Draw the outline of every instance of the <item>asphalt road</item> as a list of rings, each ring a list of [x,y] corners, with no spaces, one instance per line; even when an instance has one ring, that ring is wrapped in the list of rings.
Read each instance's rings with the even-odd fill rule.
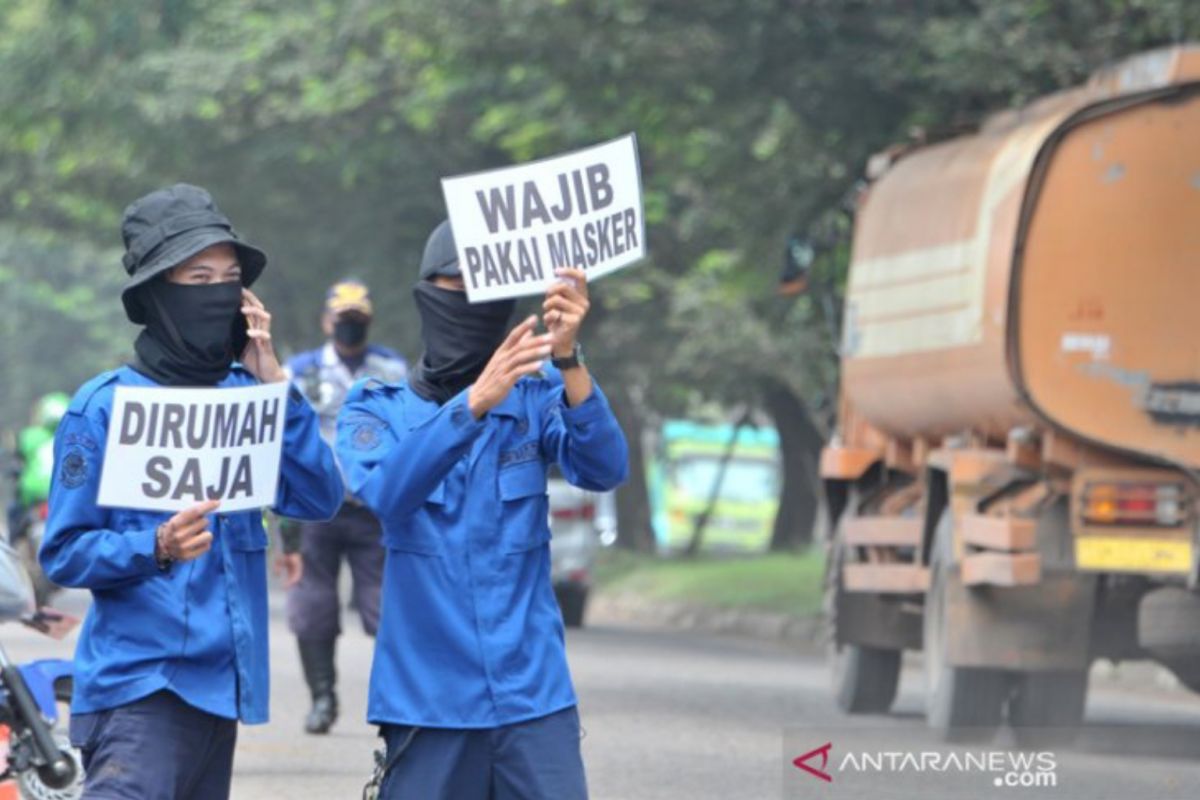
[[[825,668],[818,654],[779,644],[645,629],[601,622],[568,637],[585,730],[584,750],[592,796],[598,800],[760,799],[785,797],[956,798],[996,797],[1111,798],[1146,800],[1200,797],[1200,698],[1151,685],[1095,682],[1089,702],[1088,723],[1076,745],[1053,748],[1035,770],[984,772],[960,768],[968,752],[977,759],[1008,757],[1002,743],[958,749],[939,744],[927,733],[921,718],[920,671],[906,670],[895,711],[888,716],[847,719],[836,712],[827,693]],[[300,732],[307,701],[294,648],[276,601],[271,643],[273,663],[272,723],[242,729],[233,788],[236,800],[357,798],[371,770],[375,732],[362,721],[372,644],[349,616],[339,655],[343,718],[329,737],[309,737]],[[23,658],[71,654],[71,642],[53,642],[12,625],[1,632],[12,657]],[[792,759],[827,743],[829,783],[792,766]],[[1027,790],[994,787],[995,779],[1043,780],[1049,771],[1057,785]],[[872,769],[868,758],[891,758],[891,769]],[[907,752],[924,761],[895,762]],[[821,769],[820,754],[804,763]]]

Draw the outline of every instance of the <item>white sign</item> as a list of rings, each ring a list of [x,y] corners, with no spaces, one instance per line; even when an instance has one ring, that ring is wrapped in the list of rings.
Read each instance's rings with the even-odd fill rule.
[[[461,269],[471,303],[542,293],[555,279],[555,267],[585,268],[590,280],[640,260],[646,255],[640,171],[634,133],[615,140],[560,156],[511,167],[442,179],[442,186]]]
[[[274,506],[276,498],[285,418],[288,386],[286,382],[235,388],[175,388],[122,386],[116,387],[98,496],[99,506],[176,512],[209,499],[220,499],[222,513]]]

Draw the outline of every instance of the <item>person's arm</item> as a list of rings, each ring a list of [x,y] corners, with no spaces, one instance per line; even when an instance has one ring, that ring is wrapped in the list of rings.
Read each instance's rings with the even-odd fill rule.
[[[279,485],[274,511],[283,516],[303,520],[323,521],[334,517],[344,501],[345,488],[331,449],[320,436],[319,418],[294,384],[289,387],[286,412]]]
[[[391,389],[371,390],[360,384],[352,388],[338,420],[337,449],[351,494],[361,500],[383,521],[402,519],[417,511],[459,459],[468,453],[474,441],[485,428],[485,423],[475,417],[468,406],[466,389],[440,407],[433,416],[410,429],[392,423],[388,405],[400,401]]]
[[[628,448],[624,435],[599,387],[592,384],[586,400],[576,405],[567,403],[566,375],[575,369],[564,371],[564,386],[548,388],[542,414],[541,448],[548,458],[557,463],[568,482],[583,489],[602,492],[614,489],[626,479],[628,472]]]
[[[49,503],[50,512],[38,559],[48,579],[62,586],[95,589],[108,589],[140,581],[159,574],[162,569],[160,562],[169,556],[177,560],[195,558],[208,550],[212,540],[205,515],[216,507],[213,503],[203,504],[176,515],[161,526],[147,524],[133,529],[113,529],[111,510],[97,506],[106,430],[99,421],[84,414],[68,413],[59,426],[55,439],[55,471],[51,485]],[[132,514],[131,519],[154,519],[148,515]]]
[[[562,387],[547,390],[547,400],[542,409],[542,451],[556,462],[569,482],[582,488],[595,491],[607,491],[624,482],[628,471],[628,449],[624,436],[604,396],[595,385],[585,365],[579,364],[561,369]],[[552,339],[553,355],[556,360],[568,359],[576,355],[579,331],[590,309],[586,271],[575,268],[558,268],[555,274],[561,279],[548,288],[543,306],[543,319]]]
[[[280,515],[304,520],[323,521],[335,516],[344,499],[344,485],[330,448],[321,438],[317,416],[295,384],[290,382],[287,403],[279,482],[274,510]],[[242,363],[261,383],[289,382],[289,375],[280,364],[274,350],[271,332],[271,315],[257,296],[248,289],[243,289],[243,305],[241,309],[247,321],[248,344],[241,356]]]

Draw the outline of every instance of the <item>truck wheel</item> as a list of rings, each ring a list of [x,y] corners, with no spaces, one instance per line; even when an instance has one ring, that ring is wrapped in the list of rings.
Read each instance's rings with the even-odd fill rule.
[[[1032,671],[1018,674],[1008,709],[1009,721],[1019,746],[1034,749],[1053,744],[1065,744],[1075,739],[1084,718],[1088,685],[1088,670],[1063,670],[1059,671]]]
[[[949,652],[946,626],[949,582],[958,578],[953,572],[952,516],[947,508],[939,522],[931,555],[930,583],[924,607],[923,632],[924,666],[926,690],[926,716],[929,726],[946,741],[964,741],[990,738],[1002,721],[1004,704],[1009,690],[1008,676],[1001,670],[950,665],[948,657]]]
[[[839,525],[828,545],[823,590],[824,613],[827,629],[827,655],[830,668],[833,693],[838,708],[845,713],[885,713],[891,708],[897,692],[902,651],[849,643],[840,643],[837,633],[839,600],[841,595],[841,568],[846,556]],[[842,516],[843,520],[851,512],[852,504]]]
[[[1181,587],[1163,587],[1147,592],[1138,606],[1138,643],[1151,654],[1168,657],[1200,655],[1200,594]]]
[[[1193,656],[1188,658],[1176,658],[1163,660],[1159,662],[1170,671],[1183,686],[1195,693],[1200,693],[1200,657]]]

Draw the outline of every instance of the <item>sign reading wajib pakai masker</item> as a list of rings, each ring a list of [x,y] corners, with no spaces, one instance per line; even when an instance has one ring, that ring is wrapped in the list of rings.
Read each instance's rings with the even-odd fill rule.
[[[461,269],[471,303],[541,293],[555,278],[555,267],[585,268],[590,280],[636,262],[646,255],[640,172],[635,135],[631,135],[571,153],[521,165],[443,179],[442,186]]]
[[[119,386],[115,391],[97,503],[106,507],[175,512],[212,498],[221,501],[220,512],[230,512],[269,507],[275,504],[285,421],[288,383],[280,383],[234,388],[172,388]]]

